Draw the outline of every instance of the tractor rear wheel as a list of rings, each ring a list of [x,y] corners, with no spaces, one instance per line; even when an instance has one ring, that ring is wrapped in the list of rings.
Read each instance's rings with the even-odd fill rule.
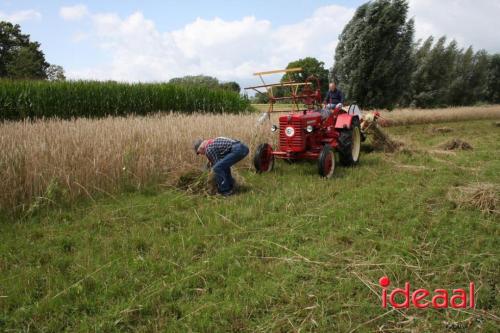
[[[266,143],[263,143],[258,146],[255,154],[253,160],[254,166],[257,173],[268,172],[272,170],[274,166],[274,156],[272,153],[272,146]]]
[[[327,145],[325,145],[322,150],[319,157],[318,162],[318,171],[321,177],[327,178],[331,178],[333,175],[335,168],[335,155],[333,150]]]
[[[351,129],[341,131],[339,139],[340,148],[339,151],[340,162],[344,165],[348,166],[352,166],[358,163],[360,154],[361,146],[362,135],[359,120],[356,116],[352,121]]]

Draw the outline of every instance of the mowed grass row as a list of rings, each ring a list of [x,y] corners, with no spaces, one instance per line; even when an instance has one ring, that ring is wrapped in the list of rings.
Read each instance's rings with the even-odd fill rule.
[[[483,332],[499,332],[500,228],[497,217],[472,209],[459,209],[446,196],[460,186],[476,182],[500,183],[500,132],[490,121],[447,123],[452,132],[438,133],[426,125],[388,128],[396,138],[406,142],[409,149],[390,155],[377,152],[364,153],[356,168],[338,168],[330,181],[318,178],[315,163],[277,164],[274,172],[258,175],[240,166],[239,171],[246,179],[247,191],[227,199],[190,195],[174,189],[117,194],[93,201],[89,199],[70,208],[57,207],[40,212],[20,222],[5,221],[0,236],[0,331],[87,332]],[[471,280],[476,283],[476,309],[454,310],[414,309],[396,311],[381,308],[378,280],[383,274],[391,278],[391,290],[410,281],[412,289],[465,288]],[[469,142],[475,150],[441,153],[433,152],[441,143],[456,137]]]
[[[80,117],[95,118],[109,116],[142,115],[163,111],[168,112],[190,113],[195,112],[222,113],[236,113],[244,111],[249,108],[249,101],[237,93],[226,90],[193,85],[156,83],[136,83],[135,84],[111,82],[75,81],[59,82],[35,81],[0,80],[0,120],[12,120],[55,117],[64,119]]]

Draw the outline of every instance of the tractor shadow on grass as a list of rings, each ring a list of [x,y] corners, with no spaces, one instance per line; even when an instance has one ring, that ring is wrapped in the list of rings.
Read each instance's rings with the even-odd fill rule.
[[[369,154],[377,151],[376,150],[371,144],[362,144],[361,147],[361,152],[365,154]]]
[[[245,194],[251,192],[252,188],[252,186],[250,186],[247,184],[236,184],[234,190],[234,194],[236,195]]]
[[[273,172],[279,177],[285,177],[293,175],[299,175],[307,177],[314,177],[321,178],[318,172],[318,168],[317,161],[313,160],[307,160],[296,160],[292,161],[280,160],[276,160]],[[362,155],[358,164],[354,166],[346,166],[341,164],[338,156],[336,156],[336,165],[334,173],[331,179],[341,179],[352,176],[350,170],[355,169],[359,169],[376,167],[378,164],[377,160],[372,158],[368,159],[363,159],[363,155]],[[378,152],[373,150],[372,150],[372,152]]]

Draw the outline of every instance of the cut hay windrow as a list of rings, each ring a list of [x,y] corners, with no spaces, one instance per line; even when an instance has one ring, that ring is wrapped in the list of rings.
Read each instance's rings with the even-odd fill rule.
[[[441,145],[440,147],[445,150],[473,150],[473,147],[467,142],[460,139],[455,138]]]
[[[176,187],[189,193],[196,194],[213,195],[217,194],[217,185],[215,175],[213,172],[206,170],[192,169],[180,175],[176,183]],[[234,189],[236,192],[245,186],[245,180],[237,171],[233,169],[232,172],[232,176],[234,180]]]
[[[212,172],[206,171],[202,171],[197,169],[193,169],[183,173],[179,177],[176,183],[176,187],[182,190],[195,194],[200,194],[213,195],[217,193],[217,189],[215,180],[215,176]]]
[[[458,208],[475,208],[486,214],[500,214],[500,186],[496,184],[486,183],[475,183],[464,186],[453,187],[448,193],[448,199],[456,204]]]
[[[403,148],[403,143],[393,139],[384,131],[381,128],[374,119],[373,115],[368,114],[364,117],[364,121],[362,125],[362,128],[367,135],[372,146],[376,150],[392,153],[398,151],[402,146]]]

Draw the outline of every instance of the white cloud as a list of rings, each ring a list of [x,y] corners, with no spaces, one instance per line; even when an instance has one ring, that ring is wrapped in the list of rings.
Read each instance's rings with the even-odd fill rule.
[[[59,15],[65,20],[70,21],[75,21],[80,20],[87,16],[89,14],[88,10],[86,6],[82,4],[78,4],[78,5],[71,6],[61,7],[59,11]]]
[[[338,36],[342,31],[344,27],[352,17],[354,13],[354,9],[344,7],[336,5],[329,5],[331,6],[322,7],[316,10],[312,16],[296,24],[288,25],[278,28],[274,35],[275,43],[279,48],[276,52],[287,54],[299,53],[300,57],[313,56],[325,62],[328,66],[332,66],[334,51],[338,40]]]
[[[82,41],[86,40],[90,37],[89,34],[81,31],[74,33],[71,38],[72,42],[77,43],[81,42]]]
[[[21,23],[26,21],[35,20],[39,20],[43,17],[42,16],[38,11],[31,9],[27,9],[29,10],[22,10],[10,13],[11,14],[3,13],[5,12],[0,12],[0,20],[9,21],[7,22],[16,23]]]
[[[410,5],[409,16],[415,18],[416,28],[416,37],[424,39],[431,35],[437,38],[446,35],[449,40],[454,39],[463,47],[473,46],[475,50],[483,48],[491,52],[500,52],[500,40],[498,37],[498,30],[500,30],[500,2],[496,0],[443,0],[439,1],[423,0],[410,0]]]
[[[99,13],[91,15],[92,27],[91,35],[98,47],[105,50],[111,56],[112,62],[101,68],[86,68],[68,71],[69,76],[76,78],[111,79],[127,81],[164,81],[176,76],[203,74],[215,76],[222,80],[239,80],[251,78],[251,74],[255,71],[285,67],[289,62],[308,56],[314,56],[325,62],[327,66],[331,66],[338,35],[355,11],[349,8],[334,5],[320,8],[310,17],[298,23],[276,27],[266,20],[260,20],[252,16],[244,17],[240,20],[228,21],[218,18],[208,20],[199,18],[176,31],[159,31],[153,21],[148,19],[140,12],[136,12],[124,18],[114,13]]]
[[[199,18],[175,31],[161,31],[154,22],[138,11],[125,18],[115,13],[89,13],[85,6],[80,8],[83,16],[71,15],[66,17],[86,17],[92,28],[84,34],[74,36],[74,40],[86,39],[105,52],[110,61],[100,66],[85,68],[68,68],[67,72],[71,78],[102,79],[111,79],[123,81],[164,81],[177,76],[203,74],[215,76],[222,80],[234,80],[244,83],[253,82],[252,73],[259,70],[283,68],[291,61],[308,56],[319,58],[329,67],[333,64],[333,57],[339,34],[354,14],[355,9],[336,5],[318,8],[311,16],[293,24],[275,26],[269,21],[250,16],[230,21],[219,18],[209,19]],[[475,49],[484,48],[491,52],[500,52],[500,41],[496,35],[500,27],[497,19],[500,15],[500,2],[491,0],[444,0],[440,1],[422,0],[410,0],[410,16],[416,19],[416,38],[425,38],[431,34],[437,37],[445,34],[450,38],[454,38],[463,46],[473,45]]]

